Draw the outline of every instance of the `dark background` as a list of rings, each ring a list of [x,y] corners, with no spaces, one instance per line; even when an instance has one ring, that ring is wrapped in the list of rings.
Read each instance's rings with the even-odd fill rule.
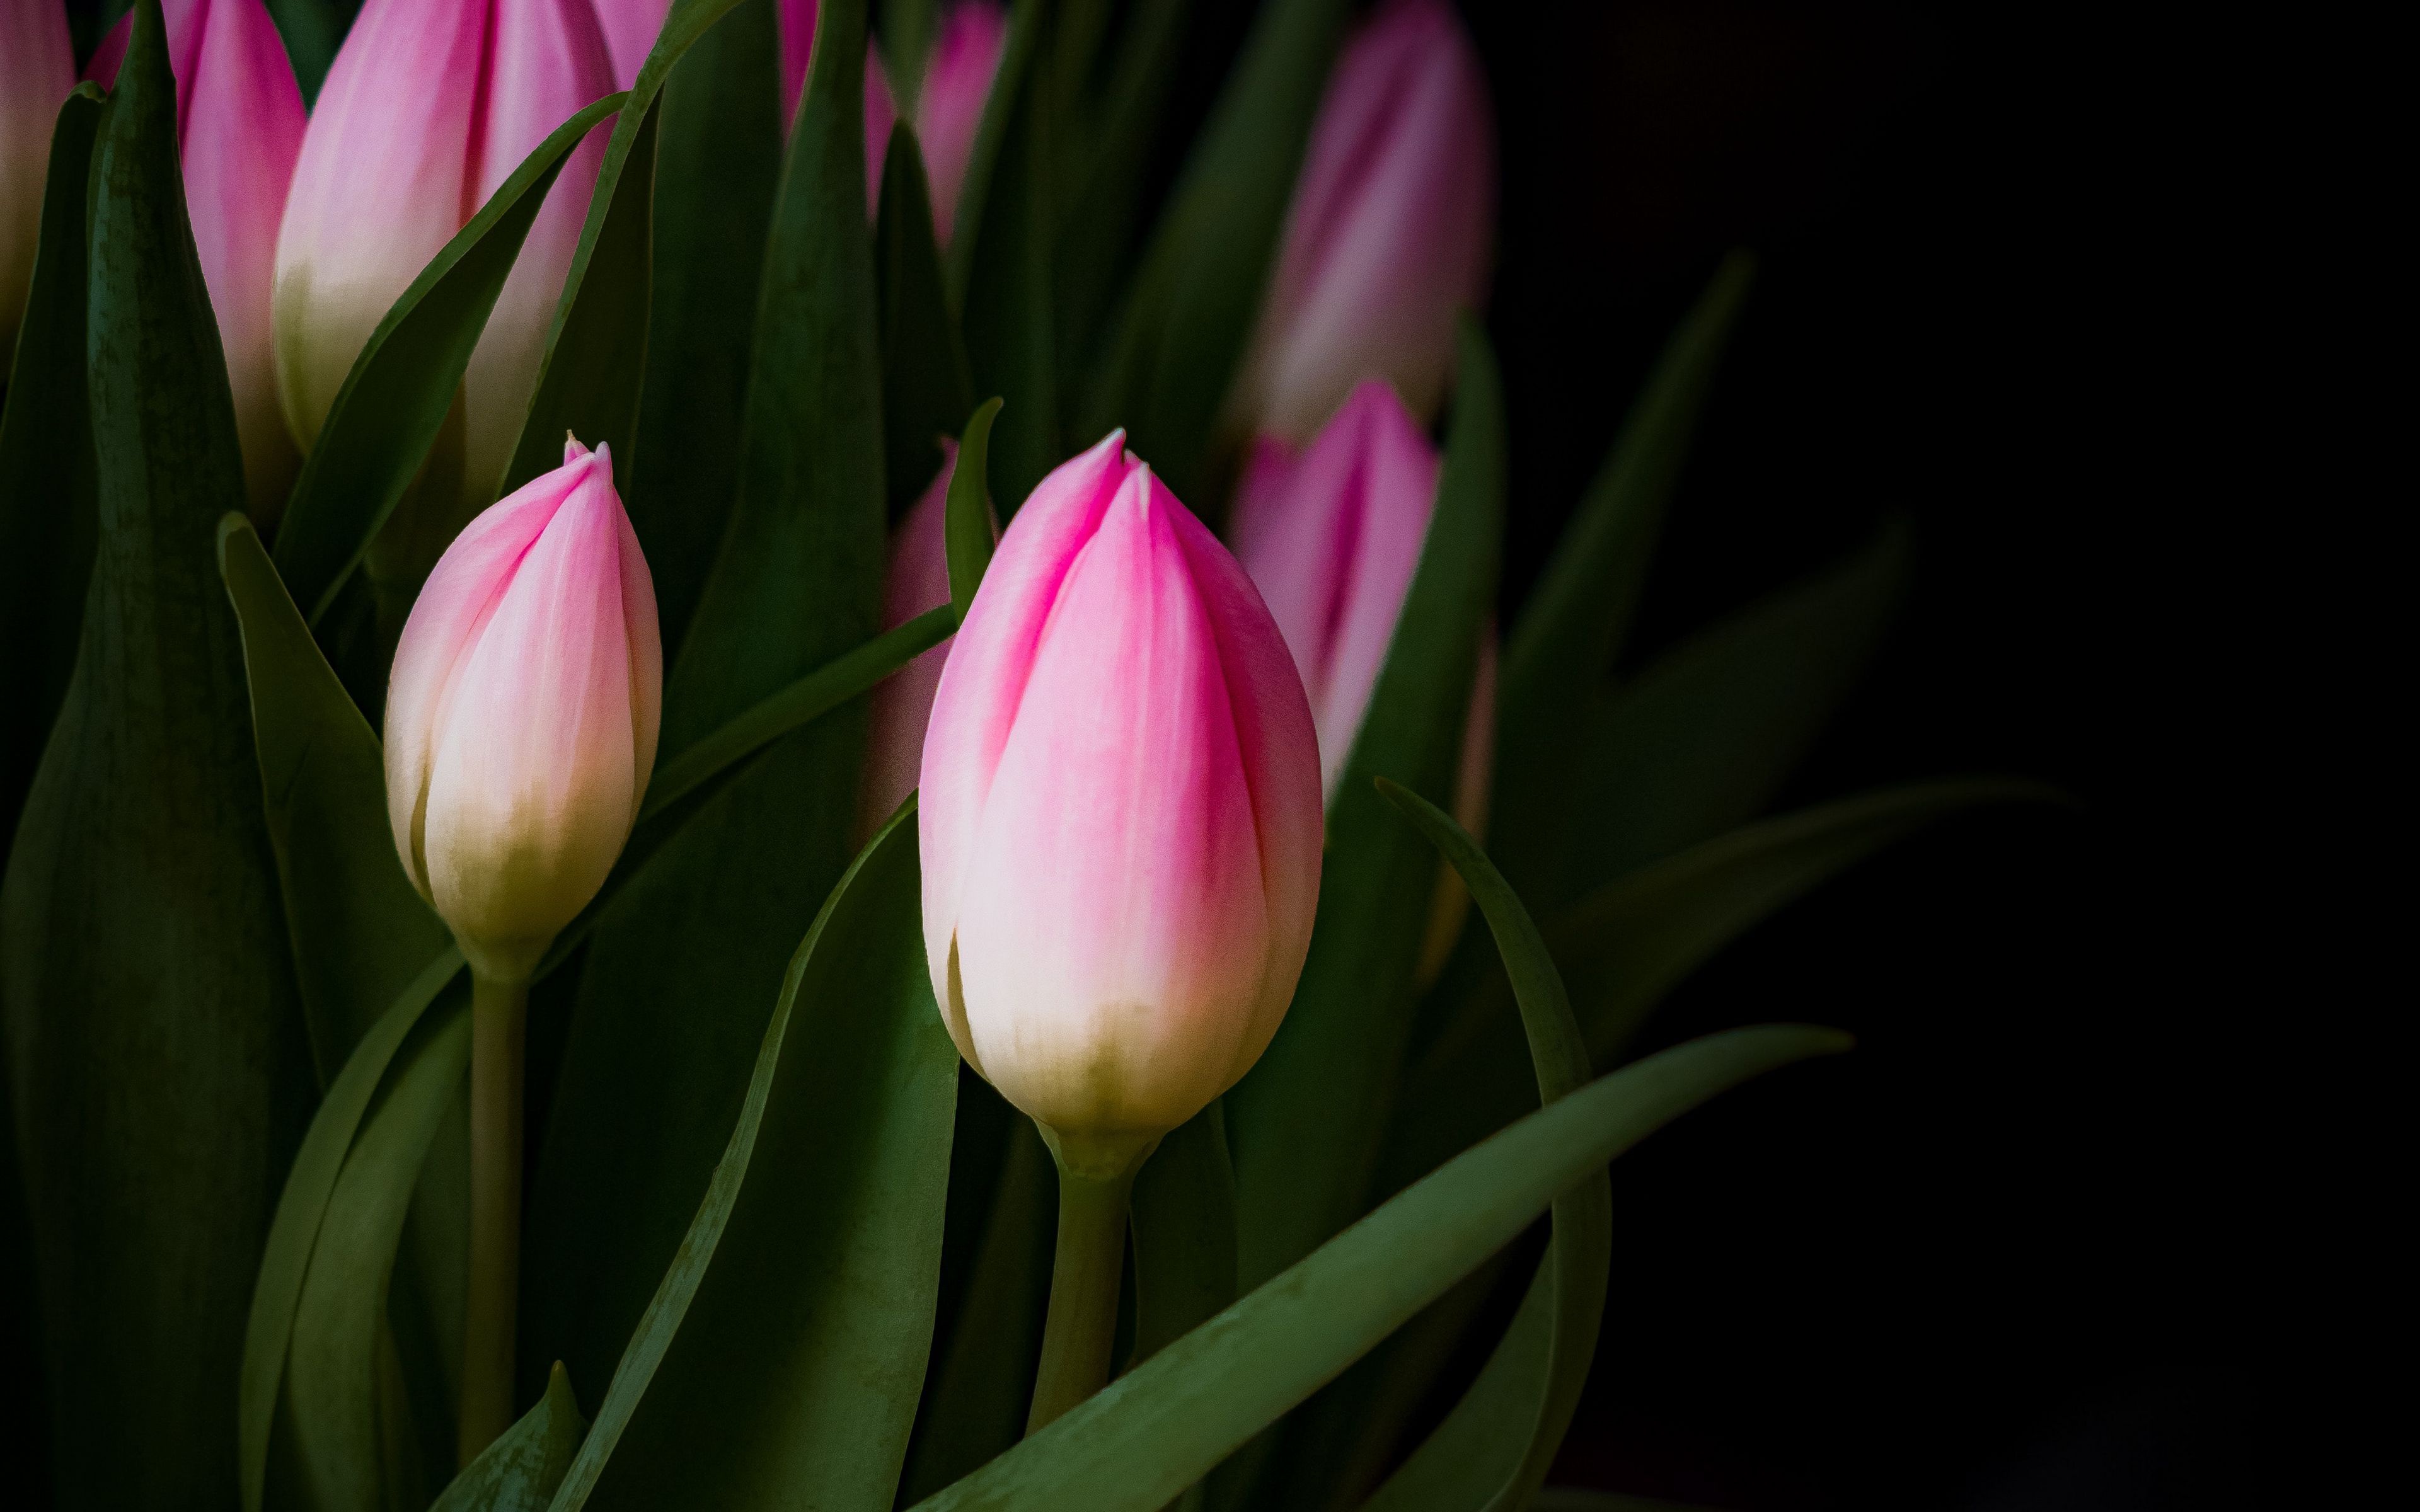
[[[2314,1091],[2319,1049],[2377,1013],[2344,989],[2363,903],[2324,847],[2377,829],[2361,768],[2383,753],[2350,735],[2331,682],[2359,652],[2358,508],[2345,456],[2363,418],[2307,345],[2368,255],[2337,229],[2306,75],[2347,69],[2357,40],[2312,55],[2274,17],[2164,21],[2132,11],[1651,3],[1464,7],[1496,86],[1505,175],[1493,328],[1513,424],[1508,600],[1518,602],[1659,346],[1730,246],[1754,248],[1761,274],[1672,516],[1633,656],[1847,554],[1894,517],[1915,527],[1915,586],[1877,670],[1821,744],[1783,807],[1922,775],[2002,771],[2049,779],[2079,805],[1969,817],[1868,864],[1743,940],[1664,1008],[1658,1042],[1755,1018],[1814,1018],[1856,1031],[1855,1054],[1725,1098],[1614,1166],[1618,1268],[1597,1368],[1555,1479],[1735,1508],[2289,1505],[2331,1471],[2305,1350],[2352,1284],[2327,1192],[2359,1141],[2321,1140]]]

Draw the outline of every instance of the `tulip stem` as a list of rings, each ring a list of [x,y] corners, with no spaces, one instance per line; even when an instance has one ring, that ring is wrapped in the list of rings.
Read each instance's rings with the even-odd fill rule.
[[[1063,1156],[1060,1160],[1060,1203],[1053,1275],[1041,1355],[1026,1432],[1033,1433],[1096,1393],[1108,1381],[1126,1241],[1131,1190],[1140,1160],[1114,1176],[1087,1175],[1072,1169]]]
[[[526,980],[500,981],[473,970],[470,1139],[469,1276],[465,1310],[466,1334],[458,1446],[459,1461],[465,1466],[511,1426],[517,1310],[522,1154],[522,1088],[528,985]]]

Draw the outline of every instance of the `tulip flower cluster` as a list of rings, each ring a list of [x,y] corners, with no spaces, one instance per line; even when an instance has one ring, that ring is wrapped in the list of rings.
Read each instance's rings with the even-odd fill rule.
[[[1551,1308],[1523,1306],[1469,1422],[1519,1421],[1478,1504],[1527,1505],[1555,1448],[1554,1383],[1594,1346],[1573,1323],[1603,1277],[1604,1161],[1685,1102],[1814,1047],[1707,1050],[1655,1083],[1590,1082],[1601,1037],[1524,903],[1565,794],[1525,791],[1564,733],[1540,707],[1603,697],[1610,671],[1521,650],[1609,639],[1572,605],[1613,569],[1576,530],[1552,611],[1524,610],[1496,680],[1504,391],[1474,322],[1490,276],[1496,148],[1485,77],[1448,0],[1381,0],[1341,37],[1316,6],[1264,5],[1202,145],[1170,171],[1185,8],[902,4],[823,0],[370,0],[349,5],[143,0],[86,60],[84,99],[59,0],[0,0],[0,335],[17,331],[40,248],[42,287],[88,287],[87,318],[25,321],[0,455],[0,526],[54,508],[98,563],[0,560],[6,603],[70,606],[56,702],[7,721],[0,810],[25,814],[0,893],[0,1036],[39,1264],[60,1506],[79,1512],[191,1497],[269,1508],[824,1504],[1177,1505],[1224,1458],[1247,1505],[1300,1468],[1300,1505],[1358,1505],[1412,1445],[1407,1416],[1345,1369],[1552,1208]],[[885,153],[907,131],[927,172],[931,219],[879,201]],[[1060,1208],[1047,1313],[1025,1280],[1054,1170]],[[1555,878],[1564,896],[1647,874],[1661,850]],[[54,422],[95,449],[29,470],[21,438]],[[1292,1448],[1235,1453],[1325,1381]],[[1450,1307],[1424,1315],[1435,1358],[1467,1352]],[[569,426],[561,467],[528,481],[528,448]],[[1462,924],[1476,895],[1507,969]],[[555,162],[543,200],[495,198]],[[939,441],[937,477],[886,477]]]

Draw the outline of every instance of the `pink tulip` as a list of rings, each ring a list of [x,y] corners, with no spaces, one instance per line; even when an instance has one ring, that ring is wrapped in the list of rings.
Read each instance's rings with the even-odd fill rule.
[[[926,728],[952,638],[919,655],[870,694],[867,754],[861,777],[857,834],[868,837],[917,787]],[[944,467],[893,532],[885,586],[884,626],[892,629],[951,601],[946,543],[946,499],[955,462],[955,443],[943,440]]]
[[[54,0],[0,0],[0,373],[11,358],[29,287],[37,248],[49,151],[57,111],[76,81],[64,8]]]
[[[369,333],[426,265],[552,131],[582,108],[613,91],[612,64],[590,0],[367,0],[333,64],[306,130],[277,246],[273,307],[277,364],[286,416],[297,440],[308,447]],[[525,419],[545,342],[584,221],[609,129],[602,123],[571,153],[534,223],[473,356],[464,380],[467,490],[482,500],[501,480]]]
[[[171,69],[178,85],[180,155],[193,235],[225,351],[245,470],[251,515],[265,526],[281,511],[300,461],[282,414],[275,372],[271,315],[272,277],[279,224],[305,128],[304,107],[281,37],[261,0],[163,0]],[[86,68],[85,78],[112,87],[130,40],[131,12],[104,38]]]
[[[1067,1169],[1112,1173],[1234,1083],[1264,1051],[1285,1011],[1306,953],[1317,898],[1322,834],[1317,748],[1310,711],[1277,626],[1236,562],[1114,434],[1046,477],[1008,528],[942,671],[924,744],[920,817],[927,959],[947,1027],[970,1065],[1049,1132]]]
[[[1433,417],[1445,391],[1457,311],[1481,301],[1488,268],[1495,187],[1493,122],[1482,70],[1470,42],[1444,0],[1389,0],[1349,43],[1328,84],[1291,206],[1279,260],[1239,383],[1236,401],[1244,427],[1299,443],[1316,431],[1359,379],[1377,377],[1392,382],[1417,417]]]
[[[390,819],[405,871],[452,930],[475,971],[502,983],[524,980],[554,936],[597,891],[628,837],[653,765],[659,721],[662,657],[649,570],[613,486],[609,448],[589,451],[571,441],[563,465],[483,512],[457,537],[429,576],[402,631],[390,681],[384,732]]]
[[[1318,734],[1325,793],[1332,802],[1381,671],[1421,552],[1434,508],[1440,462],[1436,452],[1389,385],[1374,380],[1360,384],[1306,449],[1299,451],[1265,437],[1254,448],[1237,496],[1233,530],[1237,554],[1270,607],[1307,688]],[[1484,637],[1465,729],[1453,804],[1456,818],[1471,834],[1482,835],[1492,771],[1496,648],[1493,633]],[[1424,964],[1440,964],[1467,900],[1449,871],[1424,952]]]
[[[993,0],[960,0],[942,17],[915,106],[916,130],[927,170],[937,238],[944,246],[951,240],[957,201],[983,115],[1006,41],[1007,11]]]

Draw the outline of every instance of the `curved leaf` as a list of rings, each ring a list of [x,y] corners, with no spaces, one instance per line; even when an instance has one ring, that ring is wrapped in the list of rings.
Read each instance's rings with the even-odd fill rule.
[[[1546,1474],[1575,1411],[1595,1350],[1611,1263],[1611,1192],[1607,1175],[1601,1169],[1554,1200],[1550,1247],[1505,1338],[1443,1425],[1380,1489],[1369,1505],[1395,1512],[1435,1508],[1456,1512],[1524,1508]],[[1507,883],[1470,838],[1442,810],[1382,779],[1381,791],[1406,813],[1457,872],[1490,925],[1516,998],[1543,1105],[1579,1089],[1592,1073],[1589,1051],[1546,942]]]
[[[159,4],[142,0],[90,163],[85,337],[100,547],[73,676],[29,791],[0,891],[0,1012],[40,1302],[53,1454],[62,1508],[175,1505],[236,1479],[225,1398],[242,1350],[241,1312],[282,1170],[306,1120],[314,1078],[287,949],[245,699],[240,633],[214,570],[212,531],[245,497],[224,355],[185,214],[174,84]]]
[[[277,863],[303,1009],[322,1087],[332,1082],[369,1026],[450,943],[450,934],[407,878],[396,855],[385,798],[385,779],[380,744],[326,662],[247,519],[230,514],[218,531],[218,568],[240,625],[266,818]]]
[[[50,147],[36,259],[0,417],[0,643],[10,650],[0,661],[0,860],[6,856],[22,804],[71,676],[96,546],[96,481],[85,369],[87,274],[85,195],[90,157],[104,107],[99,90],[87,83],[60,107]]]
[[[684,1240],[600,1402],[594,1427],[551,1504],[557,1512],[595,1505],[750,1507],[792,1504],[799,1486],[814,1486],[818,1505],[879,1511],[892,1505],[929,1350],[958,1060],[933,1002],[923,959],[913,800],[890,821],[842,879],[797,952],[764,1039],[738,1120]]]
[[[587,1428],[565,1370],[558,1363],[550,1372],[545,1395],[507,1431],[472,1461],[435,1502],[429,1512],[543,1512],[561,1483]]]
[[[329,1088],[288,1170],[256,1272],[243,1345],[238,1394],[239,1474],[244,1512],[259,1512],[264,1501],[270,1444],[278,1411],[294,1322],[318,1232],[355,1137],[396,1056],[440,994],[461,973],[462,957],[450,948],[415,980],[363,1039]]]
[[[1848,1037],[1827,1028],[1779,1026],[1730,1031],[1690,1041],[1593,1082],[1462,1155],[985,1468],[918,1505],[926,1512],[1052,1512],[1079,1505],[1091,1512],[1146,1512],[1157,1508],[1522,1230],[1557,1196],[1677,1116],[1732,1086],[1785,1064],[1847,1048]]]
[[[417,474],[456,400],[469,360],[531,224],[566,157],[591,128],[619,108],[626,97],[617,94],[592,103],[548,136],[427,267],[381,319],[345,380],[308,455],[281,525],[273,555],[283,579],[314,625],[321,624],[345,582]]]
[[[610,1372],[677,1247],[737,1115],[793,936],[849,863],[865,711],[854,701],[774,742],[698,808],[597,918],[530,1194],[530,1273],[557,1275],[559,1284],[525,1299],[522,1392],[535,1395],[537,1365],[560,1357],[578,1382]],[[679,752],[827,663],[874,639],[880,626],[886,548],[879,360],[864,181],[862,0],[825,0],[765,262],[736,502],[720,554],[664,691],[662,749]]]
[[[1381,775],[1441,798],[1451,792],[1482,627],[1494,603],[1502,528],[1505,421],[1493,358],[1475,326],[1462,335],[1454,414],[1427,537],[1379,678],[1330,810],[1317,923],[1294,1004],[1265,1054],[1225,1100],[1236,1177],[1242,1281],[1252,1286],[1292,1264],[1366,1211],[1379,1132],[1404,1051],[1413,972],[1435,884],[1435,862],[1419,835],[1406,829],[1372,784]]]
[[[993,555],[996,533],[988,500],[988,438],[1003,401],[995,396],[977,409],[966,424],[945,503],[946,553],[954,622],[962,625]]]
[[[888,508],[894,524],[922,495],[941,464],[938,440],[958,426],[974,404],[967,360],[950,308],[929,205],[929,190],[916,137],[904,119],[894,125],[887,147],[875,242],[881,335]]]
[[[423,1479],[432,1445],[439,1464],[453,1437],[451,1422],[412,1423],[405,1412],[402,1431],[392,1431],[386,1419],[397,1408],[387,1381],[389,1286],[415,1183],[445,1113],[454,1108],[469,1062],[470,1017],[458,1001],[426,1021],[400,1053],[330,1193],[294,1313],[283,1392],[292,1472],[306,1506],[333,1509],[386,1505],[386,1488],[414,1488]]]

